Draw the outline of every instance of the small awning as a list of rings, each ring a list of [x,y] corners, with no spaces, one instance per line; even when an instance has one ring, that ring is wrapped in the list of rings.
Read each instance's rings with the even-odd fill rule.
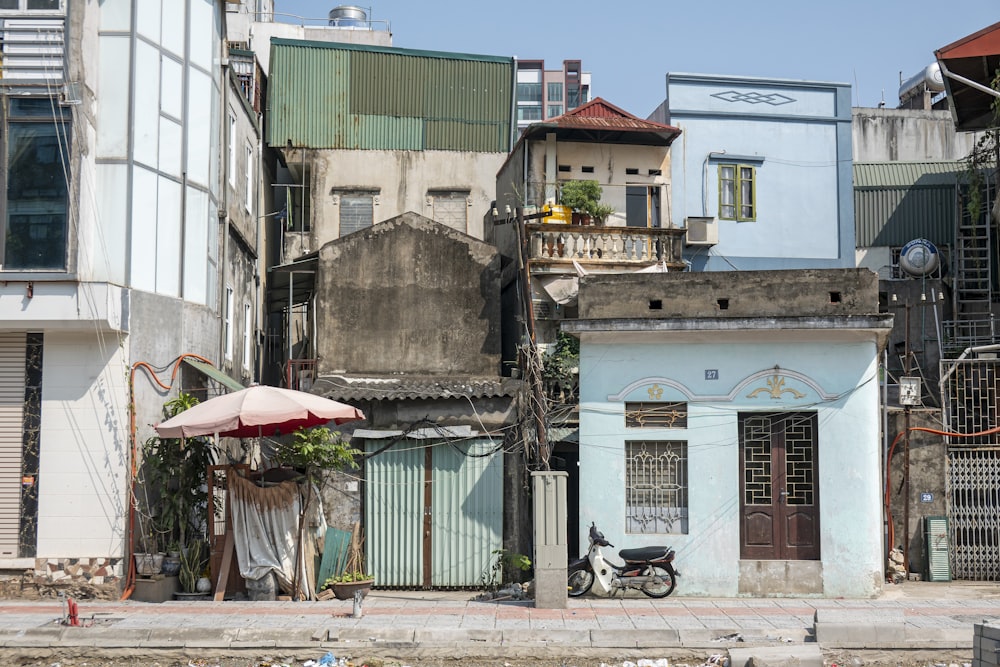
[[[210,364],[188,357],[184,357],[183,361],[198,370],[209,378],[227,387],[232,390],[241,390],[247,388],[236,380],[232,378]]]

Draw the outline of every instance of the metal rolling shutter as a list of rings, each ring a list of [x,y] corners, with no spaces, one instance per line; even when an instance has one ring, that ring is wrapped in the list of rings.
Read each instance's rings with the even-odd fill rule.
[[[17,558],[19,545],[23,416],[25,392],[25,359],[26,337],[25,333],[0,333],[0,558]]]

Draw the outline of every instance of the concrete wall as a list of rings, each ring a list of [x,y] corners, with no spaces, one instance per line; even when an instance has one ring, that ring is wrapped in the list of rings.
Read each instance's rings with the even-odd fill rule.
[[[698,317],[711,318],[742,318],[865,315],[878,312],[878,282],[876,273],[862,269],[836,270],[763,271],[732,273],[665,273],[600,275],[582,277],[579,298],[579,315],[581,319]]]
[[[715,246],[691,248],[687,256],[695,270],[740,270],[793,268],[844,268],[854,264],[854,228],[852,195],[850,87],[845,84],[670,73],[667,77],[667,121],[684,132],[671,148],[673,205],[671,214],[674,225],[682,227],[687,216],[719,216],[718,165],[726,162],[756,166],[756,219],[752,221],[718,220],[719,242]]]
[[[310,175],[311,230],[304,242],[286,242],[285,260],[316,250],[324,244],[341,236],[340,227],[339,195],[348,190],[375,191],[374,222],[380,222],[410,211],[431,218],[433,209],[430,193],[434,191],[464,191],[469,193],[466,224],[456,230],[480,239],[484,238],[483,219],[495,197],[496,173],[505,158],[504,154],[437,151],[316,150],[307,155]],[[301,150],[287,150],[285,154],[287,162],[297,164],[302,160]]]
[[[947,465],[947,447],[942,436],[919,431],[910,431],[909,476],[909,493],[907,497],[904,472],[906,468],[905,440],[901,439],[894,448],[889,468],[888,487],[895,547],[902,549],[908,545],[910,571],[926,575],[927,554],[923,522],[926,516],[948,516]],[[916,408],[911,410],[910,427],[941,429],[939,410]],[[889,445],[905,428],[905,419],[903,410],[895,409],[889,412],[886,438]],[[929,501],[921,495],[931,493]],[[909,503],[908,518],[904,508]],[[904,519],[909,518],[908,527]]]
[[[321,249],[317,283],[317,304],[319,375],[341,372],[365,374],[498,375],[500,364],[499,258],[493,247],[415,214],[408,213],[326,245]]]
[[[855,162],[920,161],[962,160],[970,153],[979,137],[980,133],[956,132],[950,111],[861,108],[853,108],[852,113],[852,140],[853,158]]]

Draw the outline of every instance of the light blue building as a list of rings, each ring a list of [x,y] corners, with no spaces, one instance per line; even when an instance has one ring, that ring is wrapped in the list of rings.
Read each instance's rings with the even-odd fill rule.
[[[681,577],[675,595],[872,597],[882,589],[883,541],[879,391],[879,359],[893,316],[877,312],[877,276],[871,271],[852,269],[753,272],[729,273],[604,274],[582,277],[579,295],[580,319],[564,322],[563,329],[580,338],[580,417],[579,476],[581,528],[594,522],[617,547],[674,546]],[[587,552],[586,532],[581,529],[579,553]]]
[[[850,86],[846,84],[728,76],[667,73],[666,81],[667,98],[651,119],[678,127],[683,131],[671,149],[671,225],[688,228],[686,259],[694,271],[759,270],[806,268],[846,268],[854,266],[854,242]]]

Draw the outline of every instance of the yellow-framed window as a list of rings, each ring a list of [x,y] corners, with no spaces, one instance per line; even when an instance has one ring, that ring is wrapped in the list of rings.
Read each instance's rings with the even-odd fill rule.
[[[724,220],[751,221],[756,220],[756,205],[755,184],[756,180],[755,167],[749,165],[733,164],[719,164],[719,218]]]

